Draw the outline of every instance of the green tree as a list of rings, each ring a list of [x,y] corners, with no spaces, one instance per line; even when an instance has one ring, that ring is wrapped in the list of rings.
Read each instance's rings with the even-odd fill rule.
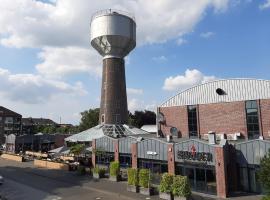
[[[263,198],[266,199],[270,199],[270,149],[268,153],[262,158],[261,162],[261,166],[259,172],[259,179],[261,183],[263,188],[265,191],[267,195],[268,196]]]
[[[81,112],[81,121],[79,125],[79,130],[82,131],[86,130],[95,126],[98,125],[99,119],[99,111],[100,109],[98,108],[94,108],[96,109],[91,109]]]
[[[76,144],[72,146],[71,145],[70,152],[70,153],[75,154],[73,155],[77,158],[82,152],[84,150],[85,146],[84,144]]]
[[[129,124],[134,126],[140,128],[144,125],[151,125],[156,124],[156,116],[155,112],[149,111],[150,110],[145,110],[143,111],[135,111],[134,114],[130,113],[129,114]]]

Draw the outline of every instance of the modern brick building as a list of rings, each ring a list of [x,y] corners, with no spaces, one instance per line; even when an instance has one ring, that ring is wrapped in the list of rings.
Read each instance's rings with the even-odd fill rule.
[[[182,92],[164,102],[158,107],[157,120],[158,132],[156,137],[150,134],[138,135],[119,135],[115,137],[111,135],[105,135],[92,141],[92,161],[93,165],[106,165],[113,160],[118,160],[123,168],[127,167],[140,168],[147,168],[151,170],[153,174],[160,174],[166,172],[174,174],[184,175],[188,177],[193,191],[216,195],[225,198],[237,192],[260,193],[262,192],[257,176],[257,172],[260,167],[260,159],[267,153],[270,148],[270,81],[250,79],[233,79],[229,80],[220,80],[196,86]],[[104,152],[96,154],[100,151]]]
[[[5,141],[4,136],[7,135],[11,134],[20,135],[21,133],[21,119],[23,117],[19,114],[2,106],[0,106],[0,144],[3,144]]]

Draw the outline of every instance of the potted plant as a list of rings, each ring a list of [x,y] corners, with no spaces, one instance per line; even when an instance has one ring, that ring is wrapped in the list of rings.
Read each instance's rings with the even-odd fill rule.
[[[138,193],[139,192],[138,179],[138,170],[136,169],[130,168],[129,167],[127,171],[128,177],[128,179],[127,190],[131,192],[134,192]]]
[[[188,200],[191,194],[191,190],[190,185],[186,176],[175,176],[173,180],[172,191],[174,196],[174,200]]]
[[[150,187],[150,179],[151,181],[150,174],[150,170],[148,169],[140,169],[139,172],[139,184],[140,188],[139,190],[141,194],[150,196],[151,195],[153,194],[153,189],[154,188]]]
[[[160,183],[159,192],[160,190],[159,194],[159,198],[162,199],[170,200],[174,199],[172,197],[172,190],[173,180],[174,176],[168,173],[164,173],[162,176],[162,178]]]
[[[105,175],[105,171],[107,171],[103,168],[96,167],[94,168],[93,169],[93,178],[98,179],[103,178]]]
[[[109,180],[114,181],[116,182],[120,180],[120,163],[117,161],[113,161],[115,162],[111,162],[110,165],[110,175]]]

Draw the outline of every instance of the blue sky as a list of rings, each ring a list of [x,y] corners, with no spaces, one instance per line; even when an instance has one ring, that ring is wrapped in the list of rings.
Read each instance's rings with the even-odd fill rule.
[[[11,2],[7,0],[3,0],[0,6],[0,26],[3,27],[0,33],[0,104],[20,113],[25,117],[49,117],[59,122],[60,116],[63,123],[78,123],[81,111],[99,106],[101,79],[101,58],[90,45],[89,38],[89,25],[91,16],[95,11],[106,8],[115,8],[129,11],[135,14],[137,23],[137,46],[126,59],[126,75],[129,107],[130,111],[146,109],[155,110],[156,106],[171,96],[187,88],[200,83],[221,78],[250,78],[270,79],[270,1],[264,0],[211,0],[207,1],[199,0],[158,0],[154,1],[146,0],[118,0],[94,1],[80,0],[76,1],[68,0],[47,1],[15,0]]]

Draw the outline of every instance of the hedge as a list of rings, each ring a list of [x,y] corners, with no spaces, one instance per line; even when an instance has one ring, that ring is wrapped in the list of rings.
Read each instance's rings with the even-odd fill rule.
[[[138,173],[137,169],[130,168],[129,167],[127,171],[128,177],[128,185],[132,185],[137,186],[138,184]]]
[[[149,188],[150,182],[150,173],[149,169],[140,169],[139,172],[139,186],[146,188]]]
[[[172,187],[173,183],[174,175],[172,175],[168,173],[164,173],[162,176],[161,183],[160,181],[159,191],[165,193],[171,193],[172,191]]]
[[[119,175],[120,173],[120,163],[117,161],[113,161],[115,162],[111,162],[110,165],[110,175],[111,177],[115,177]]]
[[[180,197],[187,197],[191,195],[191,190],[189,182],[186,176],[175,176],[173,180],[172,190],[173,194],[174,195]]]

